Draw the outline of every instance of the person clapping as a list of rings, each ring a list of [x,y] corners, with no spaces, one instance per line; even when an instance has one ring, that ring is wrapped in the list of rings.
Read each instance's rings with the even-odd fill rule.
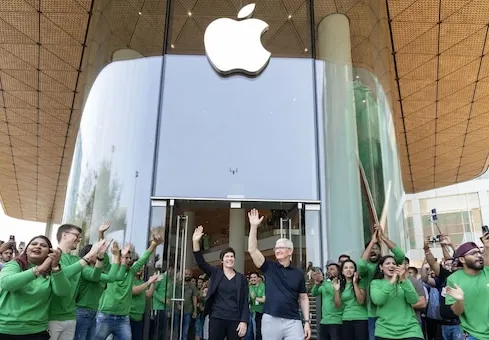
[[[59,264],[61,249],[53,250],[50,240],[44,236],[36,236],[26,245],[26,250],[13,261],[6,263],[0,273],[0,339],[14,339],[45,340],[49,339],[48,326],[48,314],[51,299],[53,295],[62,297],[69,294],[70,284]]]

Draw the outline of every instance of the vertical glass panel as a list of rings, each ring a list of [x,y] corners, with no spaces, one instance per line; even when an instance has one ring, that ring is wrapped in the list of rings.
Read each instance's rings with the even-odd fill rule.
[[[257,78],[249,78],[241,76],[221,77],[213,70],[205,56],[182,56],[168,55],[165,62],[165,75],[155,195],[176,197],[230,198],[250,198],[264,200],[291,200],[298,201],[318,199],[315,114],[313,77],[313,64],[311,60],[278,58],[272,60],[264,72]]]
[[[319,205],[305,205],[305,235],[307,247],[306,250],[306,258],[307,262],[312,262],[314,266],[319,266],[322,268],[325,262],[325,260],[321,251],[320,219],[320,209]],[[327,240],[330,242],[336,242],[333,240]]]
[[[273,0],[259,0],[253,1],[256,5],[252,18],[265,21],[269,26],[268,31],[263,34],[261,40],[265,48],[272,53],[272,57],[311,57],[311,39],[310,35],[311,23],[309,8],[310,1],[298,0],[287,1]],[[167,49],[168,53],[177,54],[204,54],[204,33],[208,25],[215,20],[221,18],[228,18],[236,20],[238,13],[250,1],[234,0],[194,0],[192,1],[172,1],[170,16],[170,35]],[[246,21],[231,23],[223,33],[232,37],[233,31],[239,25],[247,25]],[[246,52],[246,46],[243,46],[243,51]]]
[[[480,207],[479,197],[478,193],[468,193],[470,194],[466,194],[467,202],[467,207],[469,210],[472,209]]]
[[[64,221],[83,227],[83,243],[92,243],[97,239],[98,227],[105,219],[113,222],[106,236],[115,239],[121,244],[131,241],[139,254],[147,248],[150,199],[151,194],[155,140],[154,141],[158,105],[161,58],[149,58],[113,63],[106,67],[99,75],[92,88],[84,109],[70,175]]]

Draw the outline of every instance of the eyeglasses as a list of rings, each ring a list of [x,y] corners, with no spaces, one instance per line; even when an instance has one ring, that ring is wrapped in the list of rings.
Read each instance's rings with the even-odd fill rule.
[[[81,234],[73,232],[69,232],[67,231],[66,233],[74,235],[77,239],[80,239],[81,238]]]
[[[290,249],[290,248],[283,246],[277,246],[279,247],[274,247],[274,250],[285,250]]]

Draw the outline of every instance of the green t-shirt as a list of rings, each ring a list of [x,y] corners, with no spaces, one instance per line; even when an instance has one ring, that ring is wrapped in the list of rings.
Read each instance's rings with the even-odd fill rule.
[[[334,302],[334,289],[331,281],[324,280],[321,285],[314,285],[311,291],[311,295],[315,297],[321,295],[322,299],[322,317],[320,323],[325,325],[330,324],[334,325],[338,324],[342,324],[342,318],[343,308],[339,309],[335,307]]]
[[[131,303],[130,314],[129,315],[131,320],[136,321],[142,321],[146,306],[146,290],[144,290],[138,294],[133,294],[132,297]],[[144,284],[145,281],[144,281],[140,279],[135,279],[133,282],[133,287],[136,286]]]
[[[370,289],[368,289],[373,278],[375,274],[378,263],[375,263],[361,259],[357,262],[359,276],[364,280],[366,280],[367,294],[367,301],[368,317],[376,317],[375,306],[371,303],[370,294]],[[403,251],[400,247],[396,246],[391,251],[395,259],[397,264],[400,265],[404,263],[405,255]]]
[[[108,268],[110,269],[108,273],[102,273],[99,281],[91,281],[84,278],[81,278],[77,295],[76,300],[76,307],[97,311],[99,306],[99,300],[103,293],[106,288],[108,282],[118,281],[123,279],[125,275],[125,269],[118,264],[113,264]]]
[[[412,305],[418,302],[419,296],[410,280],[407,279],[401,283],[391,284],[387,279],[378,279],[372,281],[370,287],[372,301],[376,306],[376,311],[378,318],[376,322],[375,333],[376,337],[391,339],[417,338],[424,339],[423,334]]]
[[[63,253],[59,262],[70,284],[70,291],[68,295],[64,297],[52,296],[49,317],[49,321],[59,321],[76,320],[76,302],[75,302],[78,291],[80,280],[81,278],[93,282],[99,281],[101,275],[102,269],[88,266],[83,267],[80,263],[80,257],[71,254]]]
[[[167,309],[166,304],[167,299],[168,301],[167,289],[169,293],[170,289],[167,288],[167,275],[166,273],[162,275],[162,279],[160,281],[156,282],[152,300],[153,304],[153,309],[156,310],[165,310]]]
[[[489,287],[489,267],[485,266],[477,275],[470,275],[464,272],[464,270],[459,270],[449,276],[447,282],[447,286],[454,288],[456,284],[464,291],[464,313],[460,316],[461,328],[472,336],[478,339],[483,340],[489,339],[489,309],[488,305]],[[446,294],[446,305],[453,305],[456,301],[450,296]]]
[[[39,333],[45,331],[48,327],[48,317],[50,305],[53,296],[67,296],[70,292],[70,285],[68,280],[62,270],[47,277],[36,277],[30,269],[22,271],[19,265],[15,260],[4,264],[2,271],[0,273],[0,333],[11,335],[23,335]]]
[[[198,298],[200,294],[196,286],[193,284],[189,282],[185,282],[184,285],[184,294],[183,296],[184,300],[183,305],[183,309],[184,313],[193,313],[194,311],[193,297],[197,297]],[[177,283],[177,287],[176,292],[178,297],[182,296],[181,295],[181,283]]]
[[[251,285],[249,287],[250,312],[255,313],[253,312],[263,313],[263,307],[264,303],[259,302],[252,298],[252,293],[256,296],[254,297],[263,298],[265,295],[265,287],[264,283],[260,282],[257,286]]]
[[[143,253],[140,259],[129,268],[126,272],[123,280],[121,281],[109,282],[100,300],[99,311],[109,315],[128,316],[131,308],[132,290],[133,282],[136,274],[147,262],[151,254],[152,253],[148,250]],[[122,268],[128,268],[124,265],[121,265]]]
[[[366,303],[361,304],[357,301],[355,293],[353,287],[352,282],[346,282],[345,288],[341,294],[341,299],[343,307],[343,313],[342,320],[345,321],[364,320],[368,320],[368,313]],[[359,286],[361,289],[366,290],[367,284],[366,280],[359,280]]]

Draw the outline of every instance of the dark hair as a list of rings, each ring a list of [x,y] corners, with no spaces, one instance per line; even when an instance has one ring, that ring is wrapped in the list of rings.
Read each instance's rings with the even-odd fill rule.
[[[235,257],[235,252],[233,248],[229,247],[224,249],[223,249],[220,254],[220,260],[223,260],[224,255],[228,253],[232,253]]]
[[[258,278],[259,276],[258,272],[254,271],[253,271],[249,273],[250,278],[252,274],[253,276],[253,274],[257,276]]]
[[[418,273],[418,269],[415,267],[409,267],[408,270],[413,270],[417,275]]]
[[[355,262],[353,260],[349,259],[345,261],[344,261],[341,266],[340,269],[339,276],[338,274],[340,285],[340,292],[343,292],[346,286],[346,278],[343,274],[343,270],[346,263],[352,263],[354,267],[354,271],[357,272],[357,266]],[[353,284],[351,288],[353,289]],[[360,282],[360,277],[359,280]]]
[[[394,260],[395,262],[395,260],[394,256],[390,255],[387,255],[380,258],[378,263],[377,264],[377,265],[373,279],[373,280],[378,279],[383,279],[384,277],[384,273],[380,270],[381,266],[385,263],[386,260],[390,258]]]
[[[338,262],[340,262],[339,259],[343,258],[347,258],[349,261],[351,258],[349,255],[345,254],[341,254],[338,258]]]
[[[25,249],[15,260],[19,265],[23,272],[29,268],[29,263],[27,257],[27,250],[31,243],[36,239],[40,238],[44,240],[45,240],[48,245],[49,248],[52,249],[52,245],[51,241],[47,237],[43,235],[39,235],[32,238],[28,243],[25,248]],[[49,273],[51,269],[49,269],[47,273]]]
[[[57,237],[57,241],[60,242],[62,235],[65,232],[67,232],[73,229],[77,230],[80,234],[82,233],[82,229],[80,227],[70,224],[63,224],[58,228],[56,236]]]
[[[376,245],[380,248],[381,248],[381,246],[380,242],[377,242],[373,244]],[[366,244],[365,242],[365,249],[367,249],[370,243],[371,242],[367,242]]]
[[[85,245],[79,252],[79,257],[82,258],[89,253],[92,247],[92,244],[87,244],[89,245]]]
[[[331,263],[326,266],[327,270],[330,266],[335,266],[340,274],[341,267],[340,269],[340,266],[336,263]]]
[[[404,264],[408,264],[409,266],[410,262],[410,259],[407,257],[405,257],[403,262]]]

